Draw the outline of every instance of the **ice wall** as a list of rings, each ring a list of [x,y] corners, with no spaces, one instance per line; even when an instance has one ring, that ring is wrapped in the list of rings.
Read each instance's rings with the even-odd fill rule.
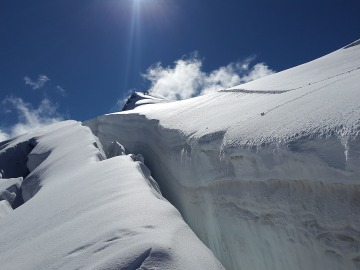
[[[187,222],[196,233],[212,250],[227,269],[254,269],[258,270],[273,269],[360,269],[360,188],[355,180],[359,179],[359,172],[344,171],[347,162],[344,156],[344,148],[336,135],[312,140],[302,138],[282,146],[267,145],[256,149],[251,148],[221,149],[223,133],[212,134],[195,139],[187,136],[179,130],[166,129],[155,120],[149,120],[139,114],[106,115],[87,123],[101,141],[120,141],[129,152],[144,154],[145,161],[166,197],[178,208]],[[336,163],[344,166],[342,168],[331,167]],[[359,142],[357,138],[350,142],[355,145]],[[314,154],[316,144],[320,154]],[[325,161],[320,158],[323,153],[327,157]]]

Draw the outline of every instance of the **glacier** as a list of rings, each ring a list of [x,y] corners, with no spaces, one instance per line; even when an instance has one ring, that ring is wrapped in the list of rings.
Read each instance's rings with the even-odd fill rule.
[[[248,83],[186,100],[171,101],[153,93],[133,93],[121,112],[103,115],[84,122],[68,121],[60,122],[0,143],[0,269],[206,269],[251,270],[307,270],[318,269],[341,270],[360,270],[360,264],[360,68],[360,40],[311,62]]]
[[[112,146],[111,158],[106,156],[98,139],[91,133],[90,129],[75,121],[66,121],[51,125],[35,132],[26,134],[2,143],[0,147],[0,166],[2,173],[0,180],[0,193],[7,192],[23,199],[23,203],[15,208],[10,199],[0,200],[0,268],[8,270],[29,269],[127,269],[224,269],[211,252],[195,235],[185,223],[179,213],[161,194],[157,184],[151,176],[149,171],[141,161],[141,156],[127,155],[122,151],[123,147],[118,144]]]
[[[139,94],[127,103],[131,110],[104,115],[85,123],[103,144],[118,141],[131,153],[141,154],[165,196],[179,211],[196,234],[214,253],[226,269],[252,269],[256,270],[275,269],[336,269],[351,270],[360,269],[360,135],[360,97],[359,92],[360,70],[360,50],[359,41],[311,62],[245,84],[206,95],[176,102],[166,101],[152,104],[153,97]]]

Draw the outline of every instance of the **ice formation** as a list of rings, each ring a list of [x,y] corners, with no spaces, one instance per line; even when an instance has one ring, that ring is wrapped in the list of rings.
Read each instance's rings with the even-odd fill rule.
[[[306,64],[245,84],[211,94],[177,102],[166,102],[133,106],[133,110],[101,116],[86,123],[103,144],[114,141],[120,142],[130,152],[144,156],[146,164],[159,184],[165,197],[176,206],[190,226],[200,238],[214,253],[226,269],[265,270],[309,269],[350,270],[360,269],[360,95],[359,91],[360,71],[360,47],[358,41],[353,44]]]
[[[33,133],[26,134],[0,145],[0,167],[3,177],[0,181],[0,194],[19,192],[15,187],[20,188],[21,192],[17,195],[24,199],[23,204],[13,211],[11,200],[0,198],[0,269],[12,270],[25,269],[97,269],[115,270],[122,269],[224,269],[208,248],[202,243],[185,223],[179,213],[161,194],[158,186],[143,163],[135,160],[141,160],[141,156],[125,155],[123,147],[118,143],[106,144],[109,156],[103,151],[101,144],[88,128],[75,121],[66,121],[52,125]]]
[[[0,269],[218,269],[222,269],[220,262],[229,270],[313,270],[317,269],[340,270],[360,270],[360,101],[359,89],[360,73],[360,42],[356,41],[341,49],[309,63],[242,85],[183,101],[171,102],[161,97],[135,92],[124,106],[124,111],[101,116],[85,123],[70,121],[61,122],[31,133],[0,143]]]

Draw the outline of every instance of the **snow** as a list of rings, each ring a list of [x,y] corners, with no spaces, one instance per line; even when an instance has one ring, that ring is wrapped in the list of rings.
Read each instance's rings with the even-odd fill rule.
[[[154,93],[151,94],[151,95],[147,93],[147,94],[139,92],[134,92],[129,98],[125,104],[122,109],[123,111],[130,110],[131,110],[139,106],[149,104],[155,104],[159,103],[168,102],[168,100],[164,97],[158,94]]]
[[[355,46],[360,45],[360,39],[358,40],[357,40],[346,46],[343,48],[345,49]]]
[[[158,186],[143,163],[133,160],[133,155],[125,155],[122,146],[118,143],[111,144],[113,157],[107,158],[101,144],[88,128],[75,121],[66,121],[54,124],[32,133],[25,134],[2,145],[0,149],[0,161],[10,160],[10,163],[0,163],[3,167],[4,175],[15,174],[14,164],[18,164],[22,169],[17,173],[25,176],[21,186],[24,203],[13,211],[6,201],[0,201],[0,269],[28,269],[223,269],[219,262],[184,222],[180,214],[161,194]],[[19,180],[8,180],[0,179],[2,186],[7,187],[9,182],[20,184]],[[24,170],[27,164],[28,172]]]
[[[131,153],[142,155],[154,178],[158,182],[165,197],[176,206],[192,229],[213,252],[227,269],[252,269],[256,270],[275,269],[331,269],[351,270],[360,269],[360,165],[360,98],[359,91],[360,69],[360,47],[355,44],[339,50],[311,62],[261,79],[212,94],[181,101],[139,105],[132,110],[101,116],[86,123],[103,144],[118,140]]]
[[[10,213],[11,213],[12,209],[13,210],[10,204],[7,200],[1,200],[0,203],[0,220],[5,216]]]
[[[358,52],[359,46],[349,47],[349,45],[344,48],[305,64],[289,69],[285,71],[268,76],[262,78],[242,85],[229,88],[229,90],[235,89],[258,90],[293,90],[306,87],[314,84],[320,87],[327,83],[332,83],[344,79],[346,75],[350,75],[354,72],[358,74],[360,56]],[[351,44],[356,44],[358,41]]]
[[[8,179],[0,178],[0,209],[1,207],[0,214],[0,218],[8,213],[13,210],[12,206],[16,207],[18,202],[17,198],[20,191],[20,188],[23,181],[23,180],[22,176],[18,178],[12,178]]]
[[[13,187],[20,188],[21,184],[23,179],[20,177],[21,178],[16,178],[6,179],[0,178],[0,192],[4,191],[5,190],[11,189]]]
[[[360,68],[360,40],[330,54],[300,66],[245,84],[187,100],[172,102],[161,97],[137,92],[133,93],[121,112],[102,116],[82,124],[75,121],[60,122],[0,143],[0,269],[223,269],[219,261],[228,269],[263,270],[307,269],[360,270],[360,99],[359,90]]]

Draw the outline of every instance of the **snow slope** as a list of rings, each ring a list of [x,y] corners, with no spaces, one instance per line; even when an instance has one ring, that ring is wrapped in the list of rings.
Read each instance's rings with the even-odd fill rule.
[[[137,106],[132,110],[101,116],[86,123],[104,144],[117,140],[132,153],[141,153],[164,194],[179,210],[189,225],[214,253],[227,269],[266,270],[334,269],[349,270],[360,269],[360,60],[360,46],[355,42],[353,46],[348,46],[311,62],[249,83],[208,95],[181,101]]]
[[[3,177],[25,177],[21,184],[22,178],[10,180],[0,179],[0,190],[8,189],[12,184],[21,185],[22,194],[25,203],[14,210],[6,200],[0,201],[0,269],[12,270],[27,269],[128,269],[223,269],[211,252],[207,249],[184,222],[176,209],[162,197],[157,184],[152,178],[148,170],[141,161],[142,156],[124,155],[120,143],[108,144],[107,148],[112,150],[108,159],[99,142],[89,129],[74,121],[66,121],[52,125],[33,133],[28,133],[0,145],[0,167]]]

